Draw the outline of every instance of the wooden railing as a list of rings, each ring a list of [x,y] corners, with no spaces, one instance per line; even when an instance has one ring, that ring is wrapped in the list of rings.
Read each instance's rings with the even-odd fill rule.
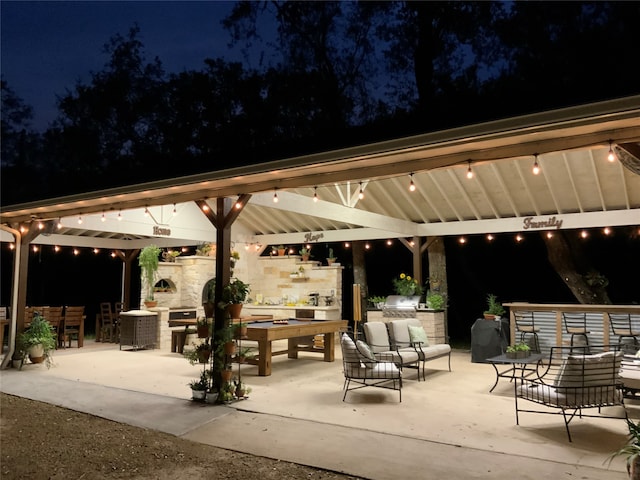
[[[601,344],[606,345],[611,343],[611,334],[609,313],[628,313],[640,316],[640,305],[603,305],[581,304],[540,304],[520,302],[506,303],[503,305],[509,308],[510,314],[510,337],[511,344],[516,343],[515,311],[548,312],[555,313],[555,332],[547,332],[552,334],[552,338],[555,333],[555,346],[559,346],[563,345],[563,334],[565,334],[562,312],[585,312],[592,317],[600,315],[602,319],[601,328],[598,328],[598,334],[602,334],[603,339]]]

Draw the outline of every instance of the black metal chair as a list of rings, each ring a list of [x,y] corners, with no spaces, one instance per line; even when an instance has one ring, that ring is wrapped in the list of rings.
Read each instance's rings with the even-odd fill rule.
[[[618,346],[622,348],[624,338],[629,338],[633,339],[633,347],[637,350],[639,346],[638,336],[640,336],[640,331],[633,329],[630,313],[608,313],[609,318],[612,331],[614,335],[618,336]]]
[[[540,330],[535,324],[534,312],[530,311],[515,311],[514,314],[516,328],[516,332],[520,332],[520,343],[526,343],[526,335],[532,335],[534,339],[534,348],[536,353],[540,353],[540,348],[538,334]]]
[[[572,348],[574,345],[574,337],[577,335],[583,337],[588,350],[589,340],[588,335],[590,332],[587,327],[586,312],[562,312],[566,333],[571,335],[570,344]]]

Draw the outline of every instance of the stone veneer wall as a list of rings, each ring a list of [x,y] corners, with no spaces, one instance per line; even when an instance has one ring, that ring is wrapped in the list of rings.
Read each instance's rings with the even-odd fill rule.
[[[289,302],[306,301],[310,292],[318,292],[320,296],[320,306],[325,305],[321,297],[333,295],[335,299],[335,305],[342,306],[342,266],[338,265],[328,266],[321,266],[320,262],[314,261],[302,262],[300,256],[293,255],[289,256],[260,257],[256,263],[257,269],[251,280],[251,297],[255,303],[257,296],[262,295],[263,303],[280,303],[285,297]],[[304,278],[290,278],[291,273],[298,272],[301,265],[304,269]]]
[[[234,269],[234,276],[250,284],[251,288],[249,296],[254,303],[258,295],[262,295],[263,303],[279,303],[285,297],[290,301],[307,300],[309,292],[318,292],[320,296],[320,306],[325,305],[321,297],[334,295],[336,305],[342,305],[342,265],[321,266],[320,262],[314,261],[302,262],[299,256],[294,255],[281,257],[261,257],[251,252],[240,252],[241,256]],[[155,292],[154,296],[158,303],[158,307],[197,307],[197,316],[205,316],[202,304],[202,291],[207,281],[215,277],[215,258],[207,256],[187,256],[176,258],[176,262],[160,262],[156,282],[163,279],[176,288],[171,292]],[[299,271],[301,265],[304,269],[304,278],[290,278],[290,273]],[[143,301],[146,288],[143,280],[140,302],[140,308],[144,308]]]

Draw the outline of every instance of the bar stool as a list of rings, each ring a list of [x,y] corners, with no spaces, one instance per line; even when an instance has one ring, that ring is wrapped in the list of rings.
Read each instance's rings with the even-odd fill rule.
[[[563,312],[562,314],[565,326],[566,333],[571,335],[570,344],[572,350],[574,345],[574,338],[576,335],[581,336],[585,339],[586,346],[589,346],[588,334],[591,332],[587,329],[586,316],[586,312]]]
[[[618,336],[618,344],[619,348],[622,348],[623,338],[632,338],[634,347],[637,349],[639,345],[638,338],[636,337],[640,336],[640,331],[635,330],[632,328],[631,317],[631,313],[608,313],[613,334]]]
[[[520,332],[520,342],[524,344],[526,335],[533,335],[536,353],[540,353],[540,349],[538,336],[539,328],[535,326],[534,313],[530,311],[515,311],[514,314],[516,328],[516,332]]]

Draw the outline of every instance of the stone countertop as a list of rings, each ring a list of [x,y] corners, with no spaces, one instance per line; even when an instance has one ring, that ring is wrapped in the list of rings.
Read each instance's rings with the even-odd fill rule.
[[[300,309],[325,311],[336,310],[340,309],[338,305],[324,306],[300,305],[269,304],[245,304],[242,309],[279,309],[277,310],[285,309],[296,310]]]

